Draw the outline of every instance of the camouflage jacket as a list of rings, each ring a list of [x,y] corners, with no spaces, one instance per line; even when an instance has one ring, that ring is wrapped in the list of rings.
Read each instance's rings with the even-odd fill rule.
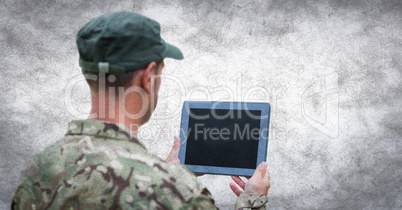
[[[148,153],[144,145],[137,139],[135,134],[122,125],[93,120],[72,121],[64,138],[47,148],[36,156],[34,160],[23,172],[21,182],[13,198],[12,209],[142,209],[216,209],[213,199],[209,191],[200,184],[192,172],[182,165],[168,163],[156,156]],[[237,198],[236,209],[264,208],[267,198],[243,194]]]

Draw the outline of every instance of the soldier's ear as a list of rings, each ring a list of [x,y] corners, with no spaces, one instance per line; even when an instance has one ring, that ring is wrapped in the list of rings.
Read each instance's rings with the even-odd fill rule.
[[[143,89],[146,93],[150,94],[152,89],[152,81],[153,77],[152,70],[153,72],[156,66],[157,66],[156,62],[150,62],[146,68],[145,66],[145,68],[142,75],[141,81],[141,85]]]

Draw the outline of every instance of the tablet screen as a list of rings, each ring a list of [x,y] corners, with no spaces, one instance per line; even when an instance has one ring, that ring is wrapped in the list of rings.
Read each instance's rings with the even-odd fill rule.
[[[185,164],[211,166],[255,169],[257,160],[258,146],[260,135],[260,121],[261,111],[257,110],[238,110],[216,109],[209,109],[191,108],[189,119],[187,141],[187,148],[185,156]]]

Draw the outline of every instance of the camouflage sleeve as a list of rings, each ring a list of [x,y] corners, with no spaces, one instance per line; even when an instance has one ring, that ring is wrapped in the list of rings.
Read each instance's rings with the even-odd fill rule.
[[[183,205],[181,209],[207,209],[209,210],[217,209],[219,209],[215,206],[214,201],[211,197],[205,196],[197,196],[199,197],[195,197],[190,200],[184,205]]]
[[[265,205],[268,201],[268,200],[267,196],[259,195],[252,195],[244,193],[243,193],[239,195],[236,201],[236,205],[235,209],[238,210],[247,210],[256,209],[261,210],[266,209],[265,206]]]
[[[18,188],[15,195],[14,196],[11,205],[11,210],[15,210],[36,209],[43,209],[45,208],[45,204],[41,201],[43,200],[41,196],[42,194],[38,192],[38,189],[34,186],[31,185],[28,180],[24,180],[20,186]]]
[[[193,177],[196,179],[194,180],[197,184],[197,187],[200,191],[196,194],[199,194],[194,196],[185,203],[181,208],[182,209],[209,209],[207,210],[219,209],[215,206],[215,202],[211,194],[208,189],[204,187],[198,182],[196,177],[194,176],[193,172],[183,165],[179,165],[180,171],[181,169],[181,174],[191,174],[191,177]]]

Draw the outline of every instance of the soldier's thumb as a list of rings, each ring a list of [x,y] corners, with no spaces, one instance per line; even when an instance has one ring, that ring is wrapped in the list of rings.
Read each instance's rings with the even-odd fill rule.
[[[174,141],[173,146],[171,151],[176,154],[177,154],[179,153],[181,141],[180,140],[176,135],[174,138]]]
[[[256,169],[253,175],[253,177],[260,179],[263,179],[265,176],[267,172],[268,164],[265,162],[261,162]]]
[[[178,157],[178,155],[180,148],[180,144],[181,144],[180,140],[176,135],[174,138],[174,142],[171,150],[168,155],[166,159],[167,162],[174,163],[180,163],[180,161]]]

